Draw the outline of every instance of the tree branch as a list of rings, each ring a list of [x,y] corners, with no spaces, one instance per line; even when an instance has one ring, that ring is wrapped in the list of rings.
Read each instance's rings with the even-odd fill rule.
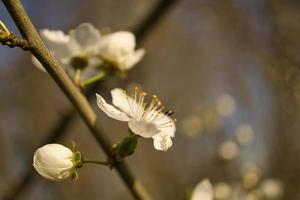
[[[85,122],[91,132],[97,141],[101,146],[109,158],[111,155],[111,143],[107,137],[103,135],[99,126],[99,121],[87,100],[76,87],[75,87],[70,79],[64,71],[57,60],[55,58],[49,51],[39,36],[31,21],[19,0],[2,0],[14,21],[22,35],[30,44],[30,51],[41,63],[47,71],[71,102],[79,113],[81,117]],[[151,199],[143,187],[133,176],[127,165],[123,162],[116,165],[116,168],[119,174],[131,192],[135,199],[142,200]]]
[[[0,31],[0,44],[9,46],[11,48],[15,47],[19,47],[26,51],[30,49],[30,46],[28,41],[22,38],[19,38],[12,33],[7,33],[1,30]]]

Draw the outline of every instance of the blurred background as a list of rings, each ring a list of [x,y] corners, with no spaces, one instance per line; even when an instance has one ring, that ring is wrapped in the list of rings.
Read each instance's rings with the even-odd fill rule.
[[[51,1],[43,0],[35,1],[23,0],[24,5],[37,28],[61,29],[66,32],[83,22],[90,22],[100,29],[108,27],[114,31],[123,30],[132,30],[137,34],[138,46],[146,49],[146,56],[133,70],[129,71],[126,79],[108,78],[99,83],[97,91],[109,99],[109,90],[115,87],[131,89],[137,85],[149,93],[158,95],[163,102],[166,108],[174,110],[177,121],[177,129],[174,146],[166,152],[155,151],[151,140],[141,140],[135,154],[127,160],[136,177],[144,184],[156,200],[183,200],[203,178],[209,178],[213,184],[215,199],[257,200],[264,199],[278,199],[295,200],[300,199],[300,138],[299,134],[300,78],[300,2],[295,0],[136,0],[121,0]],[[46,142],[54,141],[71,147],[71,140],[76,142],[78,149],[89,158],[104,159],[105,155],[76,113],[72,111],[72,107],[50,76],[40,71],[31,63],[30,54],[17,48],[10,49],[4,45],[0,48],[0,199],[44,200],[63,199],[96,199],[132,199],[116,172],[100,166],[88,165],[79,170],[79,182],[67,181],[59,183],[48,182],[36,174],[32,166],[32,155],[35,150]],[[116,143],[127,133],[127,125],[106,117],[95,105],[94,92],[89,98],[102,122],[104,131]],[[3,4],[0,3],[0,18],[14,33],[18,32]]]

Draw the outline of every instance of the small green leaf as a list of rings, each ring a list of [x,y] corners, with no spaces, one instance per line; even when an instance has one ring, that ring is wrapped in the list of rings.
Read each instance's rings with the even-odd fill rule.
[[[135,135],[131,135],[126,137],[122,140],[122,142],[118,144],[117,149],[117,154],[122,157],[125,157],[133,154],[134,153],[137,146],[137,136]]]

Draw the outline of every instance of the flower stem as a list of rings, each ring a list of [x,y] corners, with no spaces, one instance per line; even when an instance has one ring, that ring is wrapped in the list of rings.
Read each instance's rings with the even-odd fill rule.
[[[75,80],[73,80],[75,85],[78,86],[80,86],[81,74],[81,70],[79,69],[78,68],[75,72],[74,79]]]
[[[105,161],[101,161],[91,160],[82,160],[83,163],[89,163],[103,165],[107,165],[105,166],[109,165],[109,163]]]
[[[106,75],[105,71],[101,71],[101,72],[94,76],[82,82],[81,85],[82,87],[86,87],[100,80],[106,76]]]

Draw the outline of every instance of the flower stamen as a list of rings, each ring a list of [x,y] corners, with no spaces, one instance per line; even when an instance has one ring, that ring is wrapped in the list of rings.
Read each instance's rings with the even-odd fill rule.
[[[167,116],[171,116],[174,112],[170,110],[167,111],[163,113],[162,110],[164,110],[164,105],[163,107],[162,103],[157,96],[158,95],[153,95],[151,101],[149,105],[145,102],[145,96],[148,95],[144,92],[138,92],[138,88],[136,87],[134,92],[131,96],[131,98],[127,97],[127,102],[129,106],[131,113],[135,113],[135,117],[139,120],[144,120],[148,122],[148,123],[152,123],[157,120],[158,121],[162,120],[163,118]],[[162,123],[158,125],[159,128],[163,128],[170,127],[174,126],[172,120],[168,120],[167,122]]]

